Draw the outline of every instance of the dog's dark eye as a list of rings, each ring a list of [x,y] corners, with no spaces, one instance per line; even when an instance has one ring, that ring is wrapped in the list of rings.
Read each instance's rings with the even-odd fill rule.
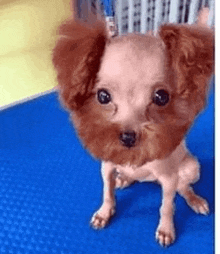
[[[99,91],[98,89],[97,95],[98,101],[102,104],[107,104],[111,101],[111,97],[110,93],[106,90],[104,89],[100,89]]]
[[[169,101],[169,93],[166,91],[162,89],[155,91],[154,95],[153,96],[153,103],[154,103],[159,106],[165,106]]]

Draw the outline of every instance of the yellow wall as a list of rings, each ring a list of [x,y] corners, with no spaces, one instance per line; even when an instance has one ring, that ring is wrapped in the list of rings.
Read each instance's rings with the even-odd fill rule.
[[[70,6],[71,0],[1,0],[0,3],[0,107],[4,106],[13,102],[21,100],[28,97],[51,89],[57,84],[56,81],[54,69],[51,60],[51,51],[55,43],[57,27],[64,20],[73,14]]]

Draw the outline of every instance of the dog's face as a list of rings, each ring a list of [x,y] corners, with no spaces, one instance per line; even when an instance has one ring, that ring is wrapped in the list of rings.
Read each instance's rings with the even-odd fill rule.
[[[182,28],[183,35],[181,35],[179,26],[164,26],[160,33],[160,37],[155,37],[148,35],[130,35],[118,37],[109,40],[105,34],[105,30],[102,23],[98,23],[95,30],[84,26],[84,40],[71,37],[71,29],[80,29],[80,24],[69,23],[61,29],[61,34],[65,32],[69,37],[64,38],[59,41],[54,51],[54,63],[58,70],[58,78],[60,85],[61,97],[67,107],[72,113],[72,118],[79,135],[86,148],[96,157],[102,160],[122,165],[127,164],[139,166],[155,159],[163,158],[173,151],[182,140],[198,112],[204,107],[208,83],[212,70],[213,44],[210,38],[205,42],[208,31],[202,28],[199,34],[196,29]]]

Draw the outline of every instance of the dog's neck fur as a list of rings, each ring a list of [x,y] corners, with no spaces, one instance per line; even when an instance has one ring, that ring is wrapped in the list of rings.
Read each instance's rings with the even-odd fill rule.
[[[113,164],[115,163],[107,162],[102,162],[103,166],[105,165],[103,164],[110,164],[112,168],[113,166],[117,172],[121,174],[124,174],[130,178],[134,179],[138,181],[154,181],[159,179],[159,176],[163,175],[168,176],[176,173],[180,167],[185,157],[190,154],[185,144],[185,140],[183,140],[177,148],[168,156],[164,159],[157,159],[153,161],[145,163],[145,164],[139,167],[130,165],[124,165],[124,166]]]

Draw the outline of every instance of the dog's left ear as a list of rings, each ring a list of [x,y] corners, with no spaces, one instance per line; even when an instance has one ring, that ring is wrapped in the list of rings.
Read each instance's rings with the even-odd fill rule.
[[[71,19],[65,22],[60,28],[59,33],[60,37],[53,51],[53,63],[56,69],[61,99],[65,106],[72,111],[80,108],[90,96],[96,80],[96,76],[100,66],[102,56],[108,39],[105,22],[102,20],[95,19],[95,17],[91,15],[89,20],[86,22]]]
[[[165,44],[170,62],[170,63],[177,77],[177,95],[183,99],[194,102],[195,114],[196,114],[202,110],[205,105],[210,78],[213,72],[214,60],[214,34],[212,30],[205,26],[193,25],[187,25],[167,24],[160,27],[159,35]]]

